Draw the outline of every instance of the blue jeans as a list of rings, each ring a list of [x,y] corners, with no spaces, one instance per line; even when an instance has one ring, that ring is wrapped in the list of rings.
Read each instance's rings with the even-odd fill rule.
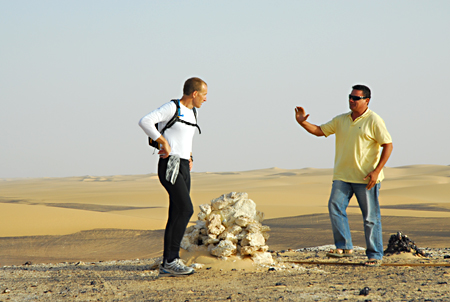
[[[366,190],[366,184],[351,183],[335,180],[333,184],[328,206],[335,244],[337,249],[353,249],[352,240],[346,210],[352,196],[355,195],[362,213],[364,224],[364,228],[366,244],[366,254],[369,259],[382,259],[383,253],[382,230],[380,208],[378,199],[379,195],[380,183],[376,185],[370,190]]]

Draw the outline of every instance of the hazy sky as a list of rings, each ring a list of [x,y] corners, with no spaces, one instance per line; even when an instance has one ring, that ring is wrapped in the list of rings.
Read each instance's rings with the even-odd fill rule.
[[[450,97],[447,90],[450,84],[450,1],[115,1],[40,1],[0,0],[0,178],[135,174],[156,173],[157,155],[148,147],[146,135],[137,124],[141,117],[173,98],[181,97],[184,80],[197,75],[208,83],[208,100],[199,111],[199,123],[203,133],[194,137],[194,172],[239,171],[275,167],[292,169],[305,168],[332,168],[334,159],[334,137],[318,138],[309,135],[294,121],[294,107],[302,105],[310,115],[309,121],[316,124],[325,123],[335,116],[348,111],[348,95],[353,84],[367,84],[372,90],[371,108],[383,118],[393,138],[394,148],[388,167],[421,164],[449,165],[450,148],[449,127]]]

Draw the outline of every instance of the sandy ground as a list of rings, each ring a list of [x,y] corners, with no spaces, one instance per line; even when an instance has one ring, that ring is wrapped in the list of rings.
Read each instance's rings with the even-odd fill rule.
[[[183,258],[189,263],[200,262],[206,264],[193,275],[185,278],[158,278],[156,269],[161,252],[163,230],[167,216],[167,196],[155,175],[146,175],[25,179],[1,179],[0,185],[0,301],[23,301],[35,299],[45,301],[213,301],[225,300],[246,301],[330,301],[339,300],[362,301],[450,301],[448,254],[450,245],[450,166],[421,165],[386,169],[380,195],[385,247],[391,234],[401,231],[409,236],[421,248],[428,248],[431,254],[428,258],[399,255],[385,257],[383,267],[369,268],[359,265],[364,259],[364,251],[358,251],[357,257],[343,261],[346,265],[329,264],[324,249],[308,250],[304,248],[328,245],[333,243],[327,211],[327,202],[331,184],[331,169],[306,169],[294,170],[272,169],[227,173],[192,173],[192,198],[196,211],[191,221],[195,221],[199,205],[228,192],[247,192],[267,218],[263,224],[271,226],[270,237],[267,243],[277,261],[274,267],[256,267],[249,259],[230,259],[224,262],[209,256],[183,254]],[[348,210],[354,245],[365,247],[361,217],[356,200],[352,200]],[[388,266],[389,263],[438,264],[442,266]],[[366,286],[370,288],[368,297],[358,293]],[[288,261],[318,261],[323,263],[306,263],[294,264]],[[287,261],[289,266],[281,267]]]
[[[363,248],[355,252],[355,258],[343,260],[329,259],[324,255],[329,246],[319,248],[273,253],[276,264],[263,266],[251,264],[248,260],[235,260],[217,263],[213,260],[191,276],[181,277],[159,277],[157,268],[160,258],[153,259],[99,262],[84,262],[11,266],[0,268],[0,301],[179,301],[382,301],[449,301],[450,293],[450,249],[425,249],[432,256],[419,258],[409,254],[386,256],[382,266],[373,268],[360,265],[365,259]],[[361,292],[368,288],[367,293]]]

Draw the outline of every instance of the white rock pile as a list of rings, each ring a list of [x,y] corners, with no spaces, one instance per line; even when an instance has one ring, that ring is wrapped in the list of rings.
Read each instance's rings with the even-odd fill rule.
[[[206,204],[200,205],[200,211],[196,224],[187,228],[182,241],[181,247],[191,252],[206,250],[211,254],[224,260],[233,255],[244,257],[249,256],[255,263],[262,264],[274,263],[271,254],[267,252],[269,248],[266,244],[266,241],[269,237],[270,228],[261,224],[264,218],[264,213],[257,211],[255,202],[248,198],[248,194],[243,192],[238,193],[232,192],[212,200],[210,204]]]

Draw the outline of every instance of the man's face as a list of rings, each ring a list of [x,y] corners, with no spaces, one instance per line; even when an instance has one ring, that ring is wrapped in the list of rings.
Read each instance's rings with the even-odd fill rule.
[[[370,99],[366,98],[367,99],[361,99],[357,101],[353,100],[354,99],[349,98],[349,108],[354,112],[363,112],[367,109],[368,105]],[[354,96],[364,97],[363,92],[364,91],[358,90],[352,90],[351,95]]]
[[[200,91],[196,91],[194,95],[194,99],[193,101],[194,107],[199,108],[201,107],[204,102],[206,102],[207,98],[207,94],[208,90],[206,85],[204,83],[202,86],[202,90]]]

